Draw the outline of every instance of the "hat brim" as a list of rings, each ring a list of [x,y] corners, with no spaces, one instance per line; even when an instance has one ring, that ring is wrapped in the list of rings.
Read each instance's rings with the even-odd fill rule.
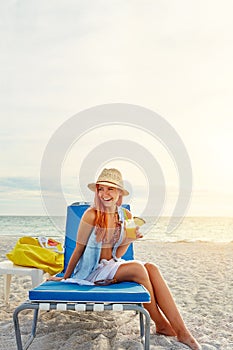
[[[122,195],[125,196],[129,195],[129,192],[123,188],[122,188],[119,186],[113,183],[112,183],[101,181],[102,182],[92,183],[91,183],[87,185],[90,190],[95,192],[96,191],[96,187],[97,183],[99,185],[103,185],[113,187],[121,190],[122,191]]]

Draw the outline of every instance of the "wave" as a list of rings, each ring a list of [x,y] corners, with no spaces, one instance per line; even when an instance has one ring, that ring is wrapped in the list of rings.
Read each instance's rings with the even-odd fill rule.
[[[145,241],[159,243],[176,243],[174,244],[184,243],[188,244],[193,243],[210,244],[233,244],[233,241],[217,241],[209,240],[191,239],[193,240],[189,239],[171,240],[161,240],[150,238],[142,238],[142,241]],[[135,243],[139,242],[141,241],[138,241]]]

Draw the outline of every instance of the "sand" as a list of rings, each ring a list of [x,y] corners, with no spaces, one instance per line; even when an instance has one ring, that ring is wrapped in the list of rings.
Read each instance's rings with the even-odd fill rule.
[[[221,349],[228,350],[233,349],[233,247],[233,243],[224,244],[198,242],[194,243],[158,243],[146,240],[135,243],[136,257],[141,260],[153,262],[159,266],[170,288],[187,326],[202,346],[203,350]],[[41,312],[38,324],[37,335],[29,350],[51,350],[55,349],[70,350],[121,350],[125,349],[132,350],[144,349],[140,343],[138,315],[131,311],[122,313],[110,312],[100,313],[93,313],[59,312],[54,311],[50,312]],[[12,316],[14,309],[27,298],[27,292],[31,287],[30,277],[24,276],[13,276],[11,286],[10,305],[3,305],[3,279],[0,275],[0,350],[14,350],[16,346]],[[173,337],[159,336],[155,334],[155,327],[151,321],[151,350],[171,349],[189,349],[188,347],[180,343]],[[4,259],[5,254],[13,245],[12,238],[6,237],[0,237],[1,241],[0,254],[0,260]],[[30,331],[30,325],[31,311],[24,313],[24,320],[20,319],[23,326],[23,335]]]

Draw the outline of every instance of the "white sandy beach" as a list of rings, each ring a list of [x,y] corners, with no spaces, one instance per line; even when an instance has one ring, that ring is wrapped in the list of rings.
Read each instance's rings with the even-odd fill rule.
[[[233,243],[224,244],[216,243],[160,243],[144,240],[135,244],[136,259],[154,262],[159,266],[171,290],[186,323],[190,330],[201,344],[204,350],[220,349],[227,350],[233,349],[233,261],[232,257],[233,249]],[[59,312],[53,311],[51,312],[41,312],[38,324],[37,335],[29,349],[34,350],[76,350],[106,350],[110,349],[119,350],[136,350],[143,349],[139,337],[139,327],[138,316],[133,312],[115,313],[111,312],[99,313],[93,313]],[[14,309],[27,298],[27,292],[31,285],[30,277],[22,276],[12,278],[10,305],[3,305],[3,279],[0,275],[0,350],[15,350],[16,346],[12,316]],[[174,349],[189,349],[184,345],[177,342],[175,338],[155,335],[155,327],[151,322],[151,350]],[[3,260],[6,252],[14,246],[14,239],[1,236],[0,259]],[[24,317],[23,326],[23,335],[29,331],[31,312],[27,312]]]

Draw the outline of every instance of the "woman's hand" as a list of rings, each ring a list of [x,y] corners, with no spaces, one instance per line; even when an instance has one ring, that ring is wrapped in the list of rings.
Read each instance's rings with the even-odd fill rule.
[[[60,281],[64,278],[63,277],[51,276],[46,280],[49,281]]]
[[[125,229],[125,233],[123,242],[125,243],[123,244],[128,244],[133,242],[139,239],[143,238],[143,234],[140,231],[140,227],[138,226],[136,226],[136,231],[135,229],[136,233],[135,231],[136,234],[135,237],[128,237],[127,234],[126,227]]]
[[[130,236],[132,237],[127,237],[126,226],[124,226],[124,237],[120,245],[117,249],[117,254],[115,255],[119,258],[123,256],[127,250],[129,245],[139,239],[143,237],[143,236],[139,230],[141,228],[138,226],[136,226],[136,229],[134,235]]]
[[[143,238],[143,234],[139,231],[140,229],[140,227],[138,226],[136,226],[136,240],[142,238]]]

